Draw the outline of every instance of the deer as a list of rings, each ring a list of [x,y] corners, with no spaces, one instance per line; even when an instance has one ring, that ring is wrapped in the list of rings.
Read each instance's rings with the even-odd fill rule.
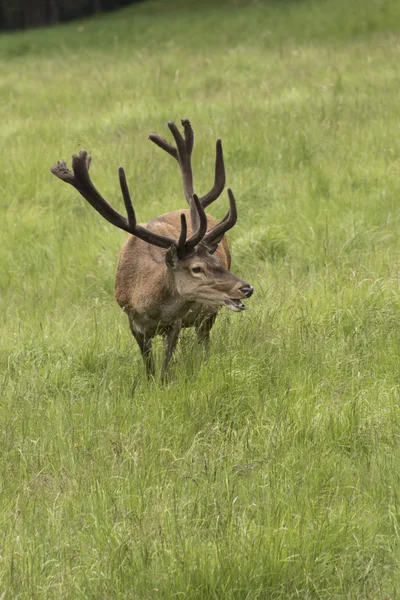
[[[220,222],[205,212],[206,208],[220,196],[225,186],[225,169],[221,138],[216,141],[215,175],[213,186],[208,193],[199,198],[194,192],[191,159],[194,141],[194,132],[189,120],[182,118],[183,136],[173,122],[167,123],[177,146],[174,146],[154,132],[148,138],[177,161],[181,171],[184,195],[190,208],[167,213],[138,225],[123,167],[119,167],[119,182],[127,216],[120,214],[106,201],[94,186],[89,174],[92,158],[85,149],[72,156],[72,172],[62,159],[51,167],[51,172],[63,181],[73,186],[100,215],[113,225],[130,234],[123,245],[118,262],[115,283],[115,297],[122,310],[127,314],[131,331],[140,349],[148,378],[155,378],[155,364],[152,349],[153,337],[163,335],[166,345],[161,371],[161,382],[165,381],[169,364],[176,348],[181,328],[194,327],[200,344],[207,348],[209,344],[210,332],[220,308],[224,306],[233,311],[240,312],[246,308],[242,301],[253,294],[253,287],[230,272],[231,256],[225,235],[237,222],[236,202],[232,190],[228,187],[229,210]]]

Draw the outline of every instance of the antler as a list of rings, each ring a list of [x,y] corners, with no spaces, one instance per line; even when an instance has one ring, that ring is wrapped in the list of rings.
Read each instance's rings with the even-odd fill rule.
[[[210,247],[219,243],[222,239],[226,232],[230,229],[236,224],[237,220],[237,213],[236,202],[232,190],[229,188],[227,189],[228,194],[230,207],[228,212],[223,219],[208,232],[204,237],[201,243]]]
[[[149,139],[177,160],[181,168],[184,193],[190,207],[192,223],[194,226],[196,215],[192,202],[193,192],[193,179],[191,163],[191,156],[193,148],[194,138],[194,134],[193,129],[188,119],[182,119],[181,123],[184,129],[184,139],[176,126],[172,121],[168,122],[168,126],[176,142],[176,148],[160,136],[156,134],[150,134]],[[205,208],[219,197],[225,185],[225,171],[221,139],[217,139],[216,144],[215,178],[213,187],[208,193],[200,198],[201,206]]]
[[[51,168],[51,172],[59,178],[74,187],[91,205],[94,209],[113,225],[153,245],[164,248],[169,248],[173,245],[177,248],[179,258],[188,257],[193,251],[195,247],[203,238],[207,229],[207,218],[202,205],[197,196],[193,193],[193,209],[196,213],[196,218],[198,225],[196,230],[188,240],[187,237],[187,226],[185,214],[181,214],[181,232],[178,240],[153,232],[137,224],[136,216],[132,203],[123,167],[119,167],[119,180],[127,214],[127,218],[116,211],[101,195],[97,190],[90,179],[89,172],[92,157],[83,149],[79,154],[72,157],[72,173],[67,167],[65,161],[60,161]]]

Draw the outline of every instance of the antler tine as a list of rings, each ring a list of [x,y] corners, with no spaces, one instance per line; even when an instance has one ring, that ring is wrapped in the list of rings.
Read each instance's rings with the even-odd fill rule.
[[[203,239],[203,243],[206,245],[211,245],[222,239],[226,232],[230,229],[236,224],[237,220],[237,213],[236,202],[232,190],[229,188],[227,189],[228,194],[230,207],[228,212],[223,219],[206,234]]]
[[[181,220],[181,231],[180,236],[178,242],[178,246],[177,244],[178,249],[184,249],[185,243],[186,243],[187,231],[187,223],[186,218],[184,214],[181,214],[180,218]]]
[[[186,142],[175,123],[171,121],[168,121],[167,125],[171,132],[174,138],[177,148],[179,158],[181,162],[186,158],[187,153]],[[186,121],[190,124],[187,119],[183,120]]]
[[[179,163],[179,159],[177,149],[174,147],[162,137],[154,133],[149,134],[149,139],[154,143],[176,159]]]
[[[198,197],[195,193],[193,196],[193,203],[198,215],[198,220],[199,224],[197,229],[192,235],[186,242],[185,247],[188,250],[192,249],[202,240],[206,233],[207,229],[207,217]]]
[[[118,170],[119,174],[119,178],[121,190],[128,218],[128,221],[131,231],[134,231],[137,223],[136,218],[135,212],[133,207],[127,182],[125,172],[122,166]]]
[[[194,142],[194,134],[193,129],[190,123],[189,119],[186,118],[181,120],[181,123],[184,128],[185,140],[186,149],[189,156],[191,156],[193,148]]]
[[[207,194],[200,198],[201,203],[204,209],[205,208],[219,197],[223,190],[226,182],[225,170],[222,146],[222,141],[219,137],[216,142],[216,149],[215,172],[215,177],[214,184],[212,188]]]

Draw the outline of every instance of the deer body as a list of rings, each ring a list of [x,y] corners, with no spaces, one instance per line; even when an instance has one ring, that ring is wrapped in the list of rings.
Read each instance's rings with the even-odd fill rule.
[[[73,172],[69,171],[63,160],[52,167],[52,172],[61,179],[74,186],[87,201],[108,221],[131,234],[124,243],[118,263],[115,286],[116,300],[128,316],[131,330],[140,348],[148,375],[154,375],[154,361],[152,353],[152,340],[155,335],[163,335],[167,342],[161,377],[164,378],[182,327],[195,327],[199,342],[208,344],[209,334],[220,306],[225,306],[237,312],[246,308],[240,300],[252,295],[253,289],[250,285],[230,272],[231,259],[227,242],[224,235],[237,222],[236,204],[232,191],[228,189],[230,210],[220,223],[203,210],[220,196],[225,184],[225,173],[221,141],[217,139],[215,173],[215,181],[212,189],[200,200],[194,192],[191,163],[194,135],[189,121],[185,119],[181,121],[184,128],[184,139],[173,122],[167,123],[176,141],[176,148],[156,134],[151,134],[150,139],[178,161],[182,174],[184,193],[190,208],[164,214],[142,225],[137,224],[123,168],[119,169],[120,184],[128,218],[123,217],[108,204],[95,188],[89,176],[91,158],[85,151],[73,156]]]

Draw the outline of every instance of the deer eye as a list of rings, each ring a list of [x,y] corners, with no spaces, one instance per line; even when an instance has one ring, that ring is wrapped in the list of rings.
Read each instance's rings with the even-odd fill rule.
[[[192,267],[192,272],[194,273],[198,273],[202,272],[202,271],[201,267],[194,267],[193,269]]]

